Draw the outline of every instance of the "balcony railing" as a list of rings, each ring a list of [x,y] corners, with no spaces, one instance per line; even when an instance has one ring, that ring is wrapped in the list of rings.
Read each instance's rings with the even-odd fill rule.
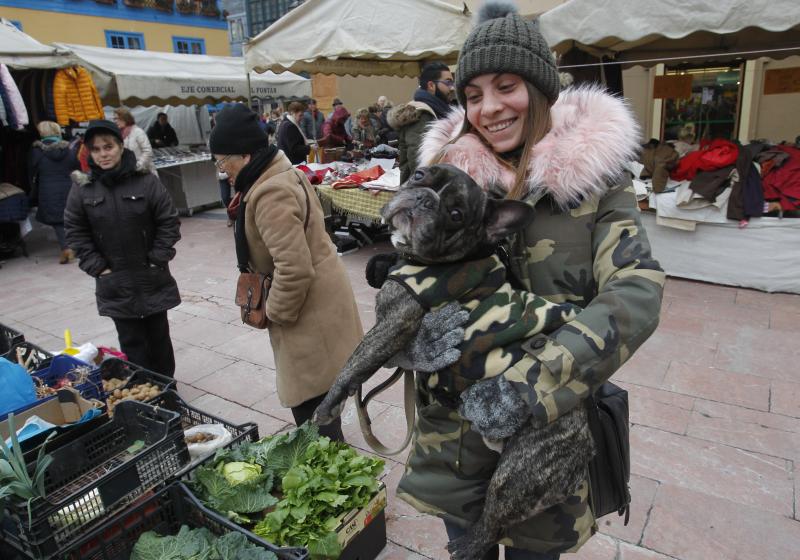
[[[176,11],[181,14],[192,14],[218,18],[222,15],[218,5],[217,0],[120,0],[128,7],[148,9],[155,9],[169,13]],[[94,0],[98,3],[103,4],[116,4],[118,0]]]

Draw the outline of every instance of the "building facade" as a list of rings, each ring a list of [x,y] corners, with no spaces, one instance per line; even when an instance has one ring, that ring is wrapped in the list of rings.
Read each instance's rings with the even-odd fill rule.
[[[169,52],[231,56],[226,15],[217,0],[0,0],[0,16],[10,20],[27,34],[44,43],[60,42],[113,48],[136,49]]]

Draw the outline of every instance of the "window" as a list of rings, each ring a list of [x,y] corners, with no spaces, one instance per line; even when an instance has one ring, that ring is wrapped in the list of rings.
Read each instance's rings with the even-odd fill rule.
[[[109,31],[105,31],[107,47],[121,49],[130,49],[145,50],[145,45],[143,33],[136,33],[113,31]]]
[[[200,38],[178,37],[173,36],[173,51],[180,54],[205,54],[205,46],[204,39]]]
[[[285,14],[297,4],[296,0],[248,0],[247,5],[248,12],[249,32],[250,37],[254,37]]]
[[[239,43],[244,42],[245,38],[244,33],[244,15],[228,18],[229,34],[229,43]]]
[[[11,24],[15,26],[18,30],[23,31],[23,27],[21,21],[17,20],[9,20]]]
[[[691,76],[691,93],[688,98],[672,99],[665,99],[664,108],[664,121],[663,140],[691,138],[690,143],[704,139],[721,138],[731,140],[736,138],[738,133],[738,121],[742,75],[742,66],[730,66],[667,68],[666,75],[684,75]]]

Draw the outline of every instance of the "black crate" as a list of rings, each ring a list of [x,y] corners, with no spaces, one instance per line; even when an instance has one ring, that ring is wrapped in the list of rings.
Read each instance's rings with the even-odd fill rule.
[[[246,441],[253,442],[259,440],[258,429],[256,423],[234,424],[193,407],[184,402],[174,390],[167,390],[149,404],[177,412],[181,415],[182,426],[184,430],[196,426],[204,424],[221,424],[230,432],[234,439],[224,447],[229,448]],[[188,474],[198,466],[213,458],[214,453],[205,458],[186,466],[173,474],[173,478],[188,479]]]
[[[162,484],[176,471],[182,468],[189,460],[179,416],[171,411],[132,401],[125,401],[118,406],[113,420],[51,452],[53,460],[45,475],[45,497],[31,501],[32,522],[29,526],[25,501],[11,497],[7,502],[7,518],[3,525],[3,539],[32,558],[47,559],[82,536],[104,517],[125,506],[142,494]],[[145,446],[138,450],[130,447],[141,441]],[[32,473],[34,465],[30,464],[28,468]]]
[[[95,530],[59,555],[59,559],[68,560],[127,560],[140,535],[147,531],[154,531],[161,535],[176,534],[182,525],[197,528],[205,527],[215,535],[221,536],[229,532],[238,532],[244,534],[250,542],[273,552],[282,560],[304,560],[309,556],[306,548],[280,548],[267,543],[258,537],[203,506],[181,483],[176,482],[129,508]]]
[[[53,359],[53,354],[30,342],[22,341],[14,345],[2,356],[13,363],[18,363],[18,350],[23,363],[28,361],[28,372],[38,371],[49,366]]]
[[[111,358],[102,362],[100,366],[100,376],[102,380],[117,379],[128,379],[128,382],[119,389],[129,388],[135,385],[149,382],[150,383],[157,386],[161,392],[174,388],[176,383],[174,379],[164,376],[132,363],[116,358]],[[105,399],[110,393],[104,391]],[[149,399],[144,402],[150,402],[154,399]]]
[[[25,341],[24,334],[12,328],[0,323],[0,356],[4,356],[14,345]]]
[[[362,531],[347,544],[338,560],[372,560],[376,558],[387,544],[385,508],[380,511]]]

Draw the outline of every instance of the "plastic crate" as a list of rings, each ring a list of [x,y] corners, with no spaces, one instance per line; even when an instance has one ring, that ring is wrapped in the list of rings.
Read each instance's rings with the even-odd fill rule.
[[[45,497],[31,501],[32,522],[29,526],[26,502],[12,497],[7,502],[7,518],[3,525],[3,538],[31,558],[48,559],[81,537],[104,517],[127,505],[137,497],[163,483],[190,460],[179,417],[175,412],[132,401],[125,401],[118,406],[113,420],[51,452],[53,460],[45,475]],[[145,444],[139,449],[133,448],[139,441]],[[28,464],[29,471],[33,472],[34,464]]]
[[[161,392],[175,387],[176,381],[173,379],[162,375],[132,363],[116,358],[111,358],[102,362],[100,366],[100,376],[101,380],[118,379],[128,379],[128,382],[119,389],[129,388],[135,385],[149,382],[158,387]],[[109,392],[103,391],[103,398],[107,398]],[[143,402],[150,402],[154,399],[149,399]]]
[[[282,560],[304,560],[309,556],[306,548],[280,548],[270,544],[203,506],[181,483],[175,482],[125,511],[95,530],[59,556],[65,560],[109,560],[128,559],[135,544],[141,534],[147,531],[154,531],[162,535],[176,534],[183,524],[193,528],[206,528],[218,537],[230,532],[238,532],[244,534],[251,543],[271,551]]]
[[[17,354],[19,349],[21,352],[21,357],[24,362],[30,360],[28,367],[28,371],[34,372],[40,370],[49,366],[55,355],[30,342],[23,341],[13,345],[3,357],[14,363],[18,363]]]
[[[66,376],[73,381],[79,381],[78,377],[73,373],[69,373],[78,368],[89,368],[89,374],[82,383],[74,385],[74,388],[80,392],[85,398],[92,398],[101,400],[103,395],[99,368],[86,363],[71,356],[63,354],[60,354],[53,357],[51,361],[46,366],[39,370],[34,371],[32,375],[40,380],[49,386],[51,386]]]
[[[224,448],[229,448],[245,441],[255,442],[259,440],[258,429],[256,423],[248,423],[237,425],[200,410],[185,403],[175,391],[168,390],[151,401],[152,405],[161,407],[180,413],[183,430],[185,430],[194,426],[205,424],[221,424],[230,432],[233,438]],[[189,479],[190,471],[214,457],[213,453],[207,457],[192,463],[173,474],[173,478]]]
[[[4,356],[14,345],[25,341],[24,334],[12,328],[0,323],[0,356]]]

